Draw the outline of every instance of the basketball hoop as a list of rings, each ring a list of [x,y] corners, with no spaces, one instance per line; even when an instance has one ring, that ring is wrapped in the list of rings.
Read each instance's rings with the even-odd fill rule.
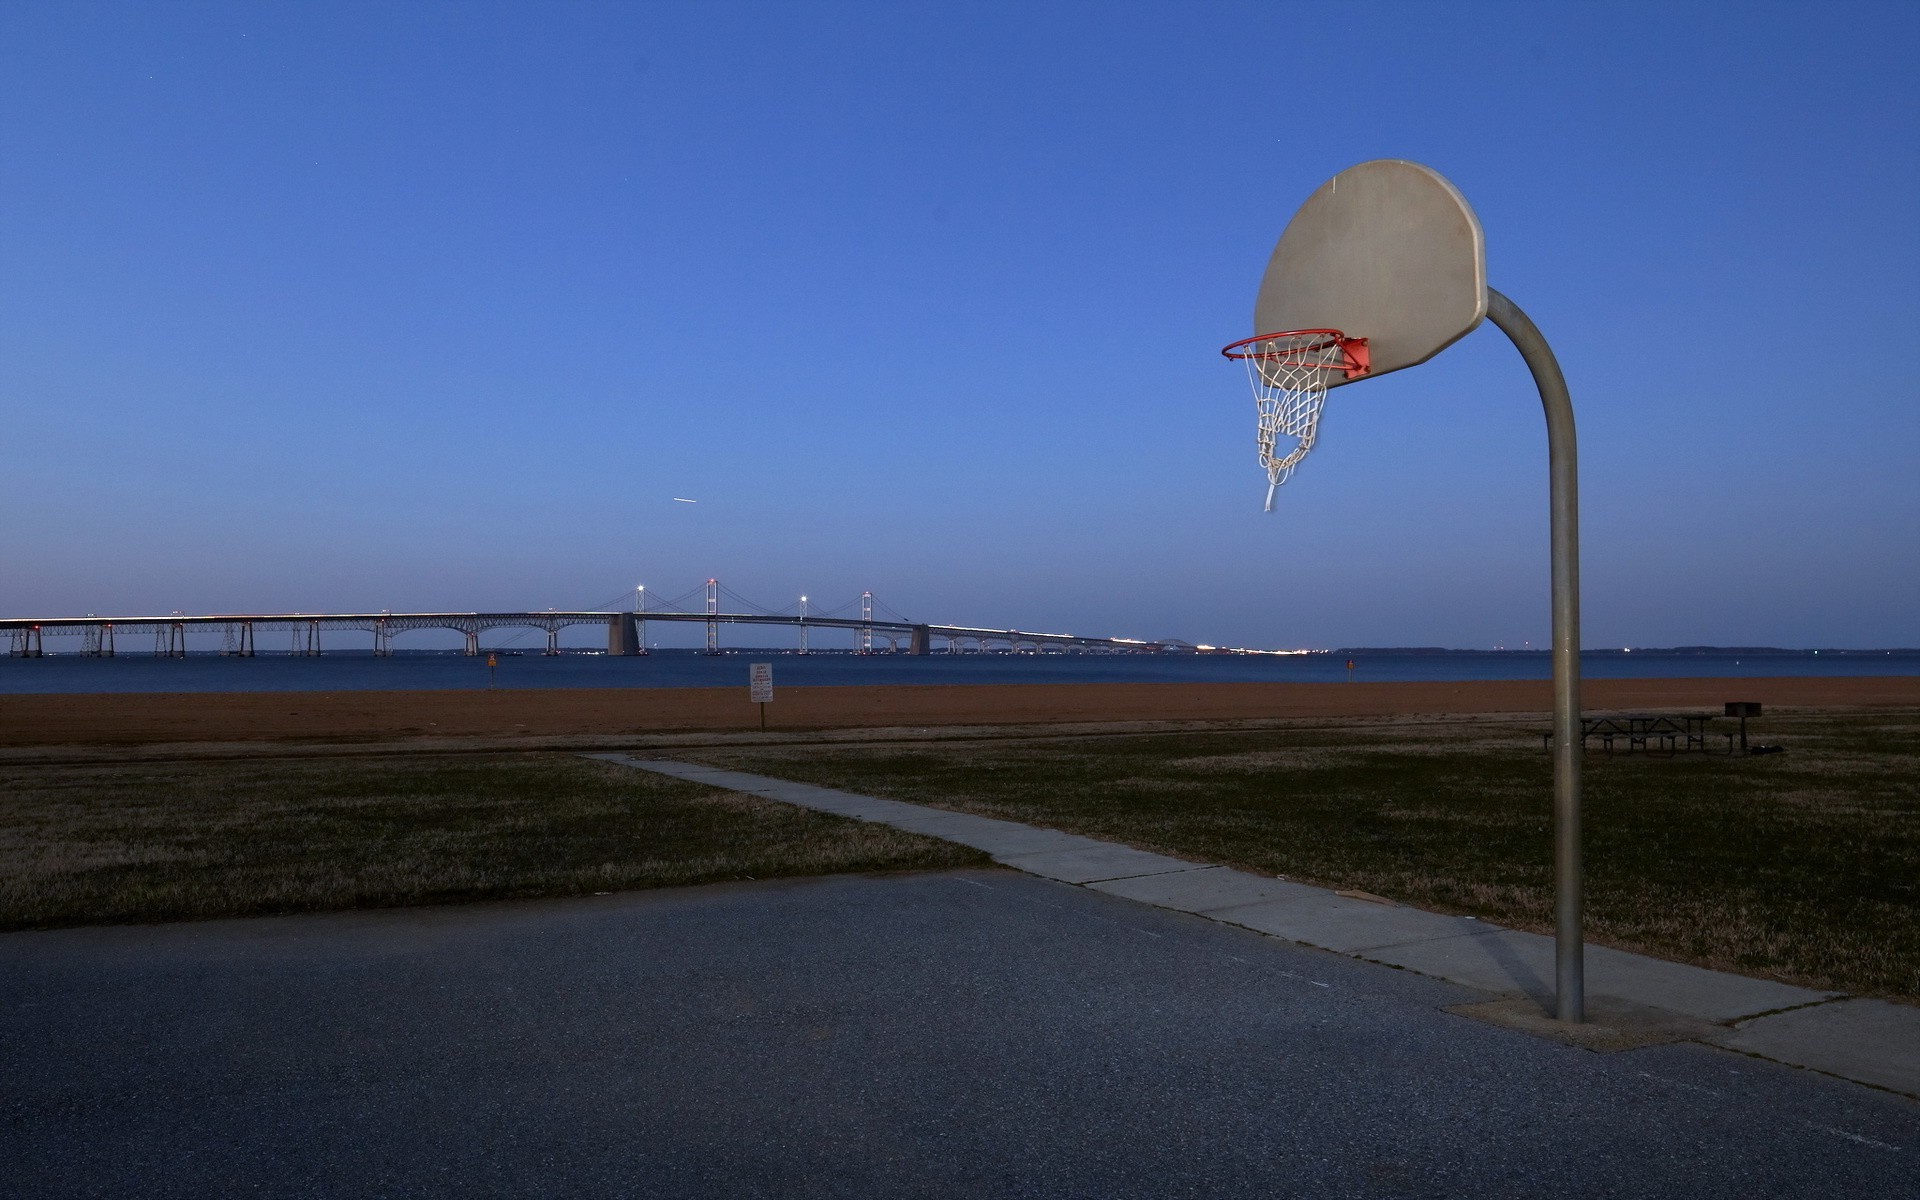
[[[1259,456],[1270,483],[1264,511],[1273,511],[1274,493],[1313,447],[1326,391],[1336,372],[1343,376],[1342,382],[1366,375],[1369,369],[1368,341],[1363,338],[1349,338],[1336,329],[1312,329],[1261,334],[1223,347],[1223,356],[1244,361],[1257,405]]]

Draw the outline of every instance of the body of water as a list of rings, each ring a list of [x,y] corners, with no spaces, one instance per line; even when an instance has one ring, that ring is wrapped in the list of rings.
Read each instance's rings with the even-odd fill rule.
[[[668,650],[637,657],[611,657],[589,653],[502,655],[491,675],[500,688],[745,687],[750,662],[772,662],[776,687],[949,684],[1236,682],[1334,682],[1347,680],[1350,656],[1354,681],[1548,679],[1552,671],[1546,652],[1341,652],[1291,656],[1170,655],[851,655],[739,650],[712,657],[694,651]],[[0,659],[0,694],[409,690],[483,689],[489,686],[488,660],[455,654],[399,652],[389,658],[340,651],[316,658],[273,655],[239,658],[207,653],[172,659],[130,654],[106,659],[76,655]],[[1614,651],[1583,654],[1583,674],[1589,678],[1687,678],[1801,676],[1920,676],[1920,650],[1779,653]]]

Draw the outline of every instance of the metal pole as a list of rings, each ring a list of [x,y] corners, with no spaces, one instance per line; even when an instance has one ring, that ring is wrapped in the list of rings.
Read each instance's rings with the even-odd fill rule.
[[[1554,711],[1554,856],[1556,891],[1556,1015],[1561,1021],[1584,1022],[1583,897],[1581,826],[1581,781],[1577,457],[1574,415],[1564,376],[1546,340],[1525,313],[1507,297],[1489,287],[1489,319],[1513,341],[1533,375],[1543,403],[1549,433]]]

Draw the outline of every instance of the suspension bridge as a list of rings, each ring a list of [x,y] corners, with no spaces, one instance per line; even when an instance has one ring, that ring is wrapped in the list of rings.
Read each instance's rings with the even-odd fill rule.
[[[79,639],[78,654],[106,657],[146,650],[157,656],[184,657],[189,630],[219,631],[223,653],[250,658],[264,645],[270,653],[318,656],[329,641],[338,649],[343,639],[324,635],[355,632],[369,636],[375,656],[391,656],[397,636],[418,630],[446,630],[464,635],[466,655],[483,654],[482,635],[497,628],[545,631],[547,655],[563,654],[560,631],[575,626],[605,626],[607,655],[648,654],[648,623],[704,623],[706,654],[722,654],[721,627],[746,625],[786,627],[795,633],[797,653],[810,653],[809,635],[820,630],[847,631],[855,653],[1164,653],[1173,652],[1272,653],[1195,644],[1176,639],[1157,640],[988,628],[914,621],[879,602],[870,591],[833,609],[810,607],[807,596],[783,609],[762,607],[711,579],[681,595],[662,602],[641,587],[593,610],[498,612],[276,613],[101,617],[0,618],[12,657],[44,657],[47,638]]]

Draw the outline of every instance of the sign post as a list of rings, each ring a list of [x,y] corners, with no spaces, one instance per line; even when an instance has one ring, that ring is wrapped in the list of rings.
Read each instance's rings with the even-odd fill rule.
[[[750,701],[759,705],[760,726],[763,731],[766,727],[766,705],[773,700],[772,663],[752,663],[750,667]]]
[[[487,659],[487,664],[489,671],[489,689],[496,687],[497,675],[497,657],[493,652],[489,652]]]

